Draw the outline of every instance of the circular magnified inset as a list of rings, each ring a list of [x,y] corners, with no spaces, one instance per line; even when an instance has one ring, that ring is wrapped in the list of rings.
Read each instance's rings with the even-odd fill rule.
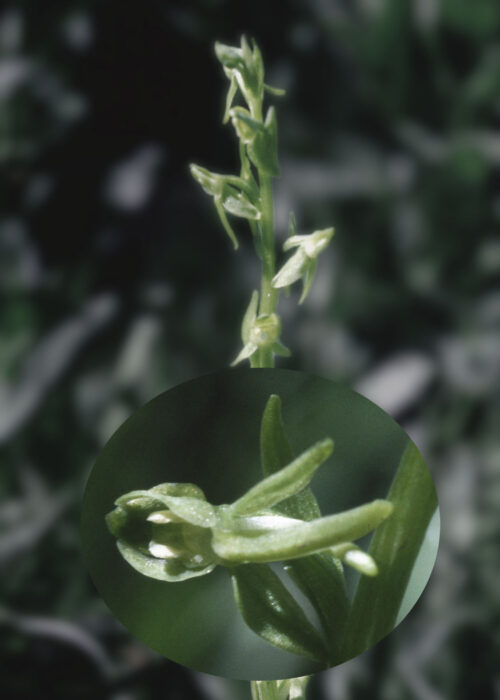
[[[374,645],[401,621],[421,595],[436,559],[439,535],[439,510],[432,478],[418,450],[398,424],[372,402],[340,384],[302,373],[285,370],[232,370],[206,376],[166,391],[134,414],[110,439],[93,468],[85,491],[82,515],[83,547],[90,574],[102,598],[124,626],[146,644],[171,660],[200,671],[243,680],[288,678],[309,674],[339,664]]]

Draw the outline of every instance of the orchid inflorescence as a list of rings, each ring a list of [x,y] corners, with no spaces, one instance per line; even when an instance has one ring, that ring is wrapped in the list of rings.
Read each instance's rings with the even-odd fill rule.
[[[285,94],[283,90],[271,87],[264,82],[264,69],[261,52],[254,40],[251,46],[243,35],[239,48],[216,43],[215,52],[229,81],[229,85],[223,122],[231,122],[239,141],[240,175],[217,174],[197,165],[191,164],[191,174],[212,198],[221,222],[236,250],[239,242],[228,215],[248,220],[256,251],[262,262],[262,285],[260,293],[254,290],[242,329],[243,348],[232,364],[248,359],[252,367],[273,367],[275,354],[289,356],[289,352],[279,339],[281,325],[276,310],[280,290],[302,280],[303,288],[299,303],[304,301],[309,291],[316,267],[318,255],[326,248],[334,233],[334,228],[319,230],[307,235],[297,235],[295,217],[291,213],[288,236],[283,247],[284,252],[296,247],[294,253],[279,270],[275,271],[274,231],[272,197],[272,178],[280,175],[277,150],[277,121],[274,107],[269,107],[264,118],[263,105],[265,92],[277,96]],[[233,105],[238,95],[242,98],[243,105]]]
[[[294,459],[277,468],[277,464],[283,462],[283,446],[286,440],[282,423],[279,397],[273,394],[267,402],[261,425],[261,455],[265,477],[230,505],[211,505],[202,490],[194,484],[164,483],[145,490],[135,490],[120,496],[106,519],[110,531],[117,539],[117,546],[124,559],[141,574],[161,581],[176,582],[208,574],[218,565],[226,567],[232,576],[236,602],[248,625],[271,643],[311,658],[324,660],[327,655],[323,641],[292,596],[267,564],[283,560],[293,567],[293,561],[318,553],[326,554],[338,566],[342,562],[369,576],[377,576],[376,562],[352,541],[371,532],[392,513],[392,503],[380,499],[340,513],[322,517],[308,485],[319,466],[327,460],[333,449],[333,441],[328,438],[317,442]],[[259,630],[257,620],[262,618],[262,609],[270,608],[271,620],[265,631]]]

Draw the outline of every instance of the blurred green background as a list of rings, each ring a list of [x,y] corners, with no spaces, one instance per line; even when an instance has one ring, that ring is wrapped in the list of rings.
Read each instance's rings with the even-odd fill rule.
[[[248,686],[189,672],[166,661],[129,636],[100,601],[86,573],[80,551],[78,524],[83,485],[97,454],[114,430],[139,406],[170,387],[226,366],[239,350],[239,322],[260,274],[248,236],[241,234],[241,250],[234,255],[206,197],[188,176],[187,163],[194,161],[218,171],[234,171],[237,158],[231,129],[220,125],[226,81],[212,53],[215,39],[235,44],[244,30],[261,44],[270,82],[288,90],[277,104],[282,175],[275,188],[277,233],[284,238],[289,208],[294,208],[301,233],[335,224],[337,233],[320,263],[309,298],[297,313],[294,298],[281,304],[284,341],[294,352],[282,365],[340,380],[359,390],[395,417],[419,446],[435,478],[441,507],[442,539],[436,568],[424,595],[406,621],[373,651],[315,678],[310,695],[317,699],[408,698],[498,698],[499,621],[500,389],[500,189],[500,6],[496,0],[321,0],[238,3],[228,0],[7,2],[0,12],[0,275],[3,301],[0,313],[0,494],[0,652],[2,696],[25,698],[248,698]]]

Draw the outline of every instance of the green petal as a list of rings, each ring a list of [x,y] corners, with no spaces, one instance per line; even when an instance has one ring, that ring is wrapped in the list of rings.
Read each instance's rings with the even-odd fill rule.
[[[117,540],[117,546],[121,554],[125,561],[141,574],[153,579],[170,582],[176,582],[204,575],[210,573],[215,567],[214,563],[201,570],[191,570],[186,568],[180,561],[175,559],[163,560],[148,556],[143,554],[123,541]]]
[[[329,438],[317,443],[297,457],[292,463],[266,478],[253,487],[232,505],[233,512],[239,514],[248,514],[272,506],[297,493],[307,486],[317,468],[329,457],[333,449],[333,441]]]
[[[301,247],[298,247],[297,251],[286,262],[279,272],[272,278],[272,286],[275,288],[280,288],[288,286],[301,278],[309,261],[309,259]]]
[[[326,649],[320,635],[308,620],[303,611],[277,576],[268,566],[258,565],[244,565],[231,570],[233,589],[237,605],[247,625],[264,640],[286,651],[320,662],[326,662]]]
[[[255,220],[259,220],[261,217],[261,213],[248,199],[243,193],[233,194],[229,194],[223,198],[223,205],[227,212],[240,217]]]

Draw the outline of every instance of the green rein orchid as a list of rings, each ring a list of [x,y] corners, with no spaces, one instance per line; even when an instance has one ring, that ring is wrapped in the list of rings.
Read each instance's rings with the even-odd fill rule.
[[[318,467],[328,459],[333,450],[333,442],[329,437],[317,442],[280,468],[275,469],[276,457],[282,450],[284,442],[279,397],[271,396],[265,408],[261,429],[261,452],[265,477],[230,505],[211,505],[202,490],[194,484],[163,483],[146,490],[135,490],[118,497],[114,509],[106,517],[108,528],[117,539],[117,546],[125,561],[141,574],[161,581],[176,582],[208,574],[218,565],[228,569],[232,577],[236,602],[247,624],[268,642],[315,660],[327,660],[326,646],[297,603],[267,564],[283,560],[293,567],[295,561],[319,553],[326,554],[338,563],[342,562],[371,577],[378,574],[376,562],[352,542],[374,530],[391,514],[393,507],[389,501],[379,499],[337,514],[321,517],[308,486]],[[271,619],[262,630],[255,620]],[[297,498],[302,502],[302,516],[297,516]],[[311,498],[305,518],[303,507]]]

